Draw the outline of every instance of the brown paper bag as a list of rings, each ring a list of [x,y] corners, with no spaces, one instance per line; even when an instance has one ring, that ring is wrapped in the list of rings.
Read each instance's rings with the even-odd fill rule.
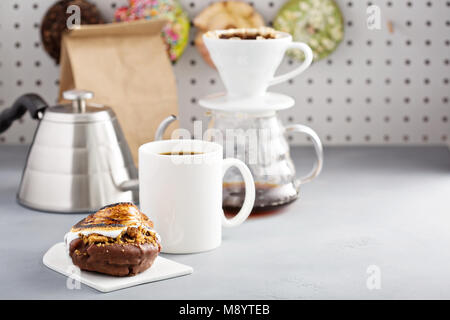
[[[62,100],[62,92],[73,88],[93,91],[95,95],[94,102],[106,105],[112,108],[117,116],[134,158],[137,164],[138,147],[142,144],[153,140],[158,125],[163,119],[172,114],[177,114],[177,104],[176,83],[171,64],[167,56],[165,45],[160,35],[162,27],[167,23],[161,19],[160,20],[142,21],[83,26],[64,35],[62,42],[60,86],[60,100]]]

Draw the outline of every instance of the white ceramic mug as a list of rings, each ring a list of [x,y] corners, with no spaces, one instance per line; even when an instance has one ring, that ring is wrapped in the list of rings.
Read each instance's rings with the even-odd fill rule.
[[[203,35],[204,42],[227,90],[227,94],[232,97],[247,97],[264,95],[268,87],[288,80],[298,75],[307,69],[310,65],[313,59],[313,52],[307,44],[298,42],[292,42],[292,36],[287,33],[277,31],[273,31],[276,38],[272,39],[251,40],[229,39],[220,39],[220,34],[244,32],[256,32],[260,29],[231,29],[227,30],[221,30],[211,31]],[[304,52],[305,58],[302,64],[293,70],[285,74],[278,76],[274,76],[276,70],[279,66],[287,49],[296,48]]]
[[[139,193],[141,210],[145,213],[154,221],[155,227],[162,239],[162,252],[169,253],[190,253],[208,251],[221,245],[222,226],[230,227],[240,225],[249,215],[253,207],[255,196],[255,186],[250,170],[242,161],[233,158],[223,159],[223,149],[220,144],[198,140],[163,140],[151,142],[143,145],[139,148]],[[230,220],[225,217],[222,208],[222,181],[225,171],[232,166],[238,167],[244,179],[246,188],[246,197],[243,205],[239,213]],[[164,155],[161,153],[174,153],[182,151],[200,153],[191,155]]]

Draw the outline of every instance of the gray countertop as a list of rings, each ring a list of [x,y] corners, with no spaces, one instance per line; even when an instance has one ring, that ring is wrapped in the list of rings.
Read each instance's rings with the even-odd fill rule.
[[[0,281],[1,285],[0,298],[107,299],[129,298],[137,299],[249,299],[382,298],[394,299],[409,298],[450,298],[450,153],[447,147],[378,147],[326,148],[324,169],[319,178],[302,187],[300,199],[276,213],[252,218],[239,227],[224,230],[222,246],[214,251],[190,255],[162,255],[195,268],[192,275],[138,286],[105,294],[83,285],[79,290],[67,290],[65,277],[45,267],[42,262],[42,256],[52,245],[63,240],[63,236],[70,227],[84,216],[80,214],[54,214],[31,211],[16,204],[15,196],[26,155],[26,148],[2,146],[0,150]],[[299,171],[307,171],[312,161],[312,150],[308,148],[293,148],[292,155]],[[366,282],[375,283],[373,279],[379,279],[380,288],[370,290]]]

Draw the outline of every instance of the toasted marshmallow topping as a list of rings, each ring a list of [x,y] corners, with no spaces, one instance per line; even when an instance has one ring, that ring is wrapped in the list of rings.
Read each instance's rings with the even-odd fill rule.
[[[142,227],[154,233],[158,241],[161,241],[159,234],[154,230],[152,221],[135,206],[131,203],[119,203],[102,208],[94,214],[92,214],[80,221],[70,229],[72,230],[65,235],[64,240],[66,248],[68,251],[72,241],[78,238],[82,235],[87,236],[93,234],[97,234],[114,239],[118,237],[130,227],[133,228],[137,228]]]
[[[98,234],[103,236],[112,238],[114,239],[120,236],[123,232],[127,230],[128,227],[121,227],[123,228],[118,228],[113,230],[95,229],[96,228],[83,230],[77,232],[71,231],[65,234],[64,238],[64,242],[67,250],[69,250],[70,244],[74,239],[80,238],[80,234],[86,236],[93,234]],[[158,241],[161,242],[161,238],[159,234],[153,229],[150,229],[146,227],[149,231],[153,232]],[[140,226],[136,225],[138,226],[129,226],[134,228],[138,228]]]

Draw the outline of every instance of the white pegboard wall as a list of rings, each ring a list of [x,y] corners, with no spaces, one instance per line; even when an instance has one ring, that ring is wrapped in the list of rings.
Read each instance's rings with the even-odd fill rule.
[[[345,38],[336,52],[324,60],[315,63],[308,71],[291,81],[270,89],[295,97],[296,106],[281,113],[282,119],[287,123],[303,123],[315,129],[325,144],[448,144],[450,137],[450,83],[450,1],[438,0],[427,1],[385,0],[367,1],[355,0],[351,1],[337,0],[345,19]],[[39,25],[43,15],[54,0],[0,0],[0,110],[11,105],[15,98],[26,92],[40,93],[50,104],[56,100],[58,88],[58,68],[40,46]],[[181,121],[184,127],[191,128],[192,120],[203,119],[205,129],[208,121],[204,110],[196,103],[202,96],[224,90],[216,71],[206,65],[191,42],[184,54],[174,67],[177,78]],[[26,116],[0,136],[0,142],[9,144],[30,143],[37,123]],[[264,17],[269,24],[285,0],[258,0],[250,2]],[[369,30],[366,26],[366,7],[372,3],[381,7],[382,30]],[[96,4],[107,21],[111,21],[116,8],[127,3],[127,0],[90,0]],[[191,18],[212,1],[205,0],[191,1],[183,0],[181,2]],[[288,71],[296,62],[286,58],[278,72]],[[307,144],[306,137],[293,136],[292,144]],[[394,33],[389,33],[386,21],[393,21]],[[197,31],[192,27],[191,41]]]

